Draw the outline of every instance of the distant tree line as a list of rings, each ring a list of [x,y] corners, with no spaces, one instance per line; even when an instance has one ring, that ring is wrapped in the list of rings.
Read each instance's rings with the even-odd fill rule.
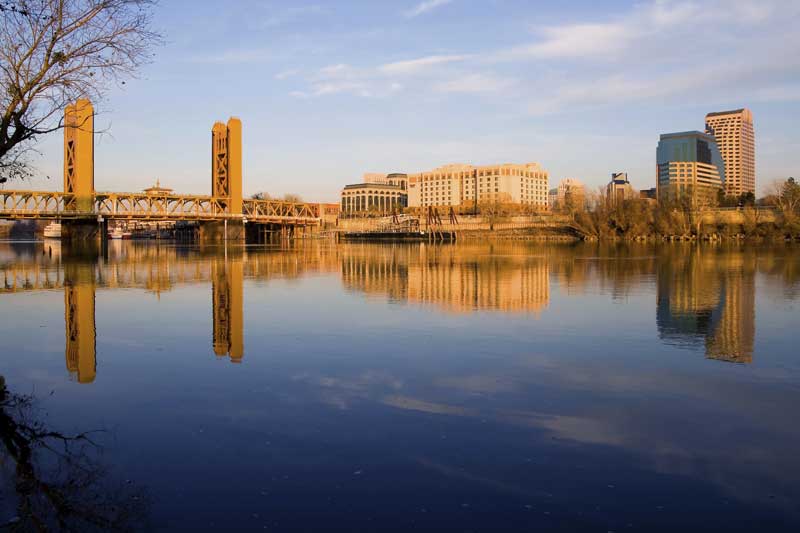
[[[278,200],[297,203],[301,203],[304,201],[300,195],[293,193],[288,193],[279,198],[275,197],[274,199],[268,192],[258,192],[253,194],[252,194],[250,198],[256,200]]]
[[[768,195],[757,201],[751,192],[738,197],[720,199],[718,204],[692,202],[687,198],[657,202],[637,198],[615,203],[608,201],[601,192],[588,201],[583,209],[574,209],[569,213],[577,229],[589,236],[599,239],[625,239],[634,240],[659,239],[742,238],[767,239],[800,239],[800,185],[792,177],[772,184]],[[741,224],[709,224],[704,221],[708,211],[718,207],[740,207],[743,219]],[[776,215],[773,220],[765,221],[763,207],[772,207]]]

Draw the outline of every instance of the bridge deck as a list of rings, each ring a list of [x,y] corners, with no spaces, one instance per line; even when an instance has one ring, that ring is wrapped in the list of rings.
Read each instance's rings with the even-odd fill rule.
[[[320,220],[320,206],[316,204],[268,200],[244,200],[242,215],[227,213],[226,199],[200,195],[154,195],[142,193],[95,193],[92,211],[79,211],[72,208],[74,195],[61,192],[53,192],[14,190],[2,190],[0,194],[0,219],[74,219],[102,217],[112,220],[141,220],[204,221],[245,219],[249,222],[300,226],[317,225]]]

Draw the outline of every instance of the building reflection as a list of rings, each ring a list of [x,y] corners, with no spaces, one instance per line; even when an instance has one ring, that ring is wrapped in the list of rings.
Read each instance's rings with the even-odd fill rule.
[[[741,252],[700,250],[696,248],[690,251],[680,250],[664,254],[660,259],[657,284],[657,324],[660,338],[670,344],[696,349],[704,349],[707,358],[724,361],[742,363],[752,363],[755,334],[755,256]]]
[[[63,290],[65,315],[65,356],[67,369],[78,383],[92,383],[96,377],[96,292],[125,288],[141,289],[161,297],[182,284],[211,284],[210,343],[213,354],[239,364],[244,359],[244,278],[260,283],[272,279],[294,279],[314,272],[335,275],[349,291],[393,302],[432,305],[456,314],[491,311],[537,315],[549,307],[553,289],[567,298],[597,291],[623,303],[630,297],[650,297],[655,284],[657,332],[665,343],[704,352],[708,358],[749,364],[753,358],[755,331],[755,270],[779,280],[783,291],[796,291],[798,277],[795,262],[776,254],[774,259],[755,258],[755,252],[735,247],[666,246],[654,253],[653,248],[586,246],[543,246],[536,244],[507,242],[503,243],[463,243],[453,246],[422,243],[387,245],[357,244],[320,245],[315,243],[278,250],[240,248],[230,249],[141,245],[134,243],[110,247],[105,257],[82,257],[30,245],[20,246],[0,258],[0,292]]]
[[[507,312],[525,312],[540,313],[549,303],[549,271],[547,258],[528,255],[513,245],[489,248],[480,245],[434,246],[420,244],[393,247],[389,246],[349,245],[342,249],[341,270],[342,282],[347,288],[373,295],[385,295],[391,300],[436,305],[452,312],[470,312],[478,310],[495,310]]]

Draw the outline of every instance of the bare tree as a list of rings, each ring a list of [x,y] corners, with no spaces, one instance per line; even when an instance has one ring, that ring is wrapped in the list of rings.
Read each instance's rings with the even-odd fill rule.
[[[301,196],[297,194],[292,193],[288,193],[283,196],[283,201],[298,203],[304,202]]]
[[[768,195],[773,196],[779,208],[786,214],[792,214],[800,208],[800,186],[792,176],[786,180],[774,180],[768,187]]]
[[[258,200],[270,200],[272,199],[269,193],[265,192],[258,192],[251,195],[251,199]]]
[[[151,58],[151,48],[162,40],[151,28],[151,11],[156,0],[0,0],[0,149],[0,177],[11,178],[24,177],[29,164],[25,156],[37,136],[63,128],[63,108],[78,97],[98,101],[111,84],[122,83]]]

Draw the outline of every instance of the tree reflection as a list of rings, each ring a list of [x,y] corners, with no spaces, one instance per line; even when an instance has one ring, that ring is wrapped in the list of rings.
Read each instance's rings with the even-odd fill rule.
[[[0,510],[7,522],[0,525],[0,529],[15,531],[131,531],[144,528],[148,508],[146,495],[142,489],[128,483],[117,486],[109,482],[106,470],[98,460],[103,448],[94,439],[100,433],[84,433],[69,435],[52,430],[42,421],[33,396],[16,394],[7,389],[4,378],[0,375],[0,441],[4,450],[0,462],[0,476],[3,494],[13,493],[13,498],[3,498]],[[17,515],[9,520],[6,513],[13,513]]]

